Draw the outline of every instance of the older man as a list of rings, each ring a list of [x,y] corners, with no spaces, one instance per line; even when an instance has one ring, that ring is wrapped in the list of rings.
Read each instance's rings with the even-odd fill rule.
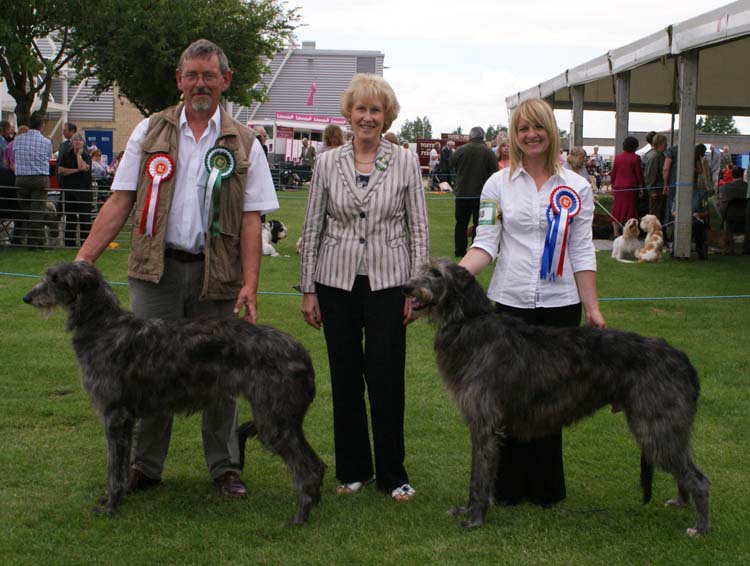
[[[267,158],[268,153],[268,149],[266,145],[267,137],[266,129],[262,126],[256,126],[252,129],[257,133],[257,137]]]
[[[440,181],[443,182],[447,182],[453,185],[453,180],[450,174],[451,170],[449,161],[451,156],[455,150],[455,140],[448,140],[440,152],[439,163],[439,169],[442,174]]]
[[[197,40],[183,52],[176,70],[176,86],[183,94],[184,102],[143,120],[132,133],[112,186],[113,192],[101,210],[89,236],[78,252],[77,260],[94,262],[123,226],[135,204],[135,224],[132,229],[129,274],[131,306],[138,317],[170,319],[197,318],[205,315],[232,317],[245,308],[244,319],[256,322],[256,297],[262,247],[260,213],[276,209],[278,205],[268,165],[254,132],[228,115],[219,104],[222,93],[229,87],[232,73],[223,50],[207,40]],[[247,492],[240,478],[236,401],[229,400],[203,412],[203,448],[210,475],[222,496],[245,497]],[[131,491],[159,484],[171,436],[172,414],[165,414],[140,420],[137,426],[129,486]],[[159,186],[155,209],[146,206],[147,199],[156,198],[154,185]]]
[[[494,172],[498,171],[498,162],[496,156],[487,146],[484,141],[485,132],[481,127],[475,126],[470,131],[469,142],[460,147],[454,152],[449,161],[450,167],[456,171],[455,206],[454,252],[457,257],[464,257],[468,243],[467,229],[471,218],[475,228],[479,219],[479,208],[481,192],[485,182]]]
[[[15,164],[16,182],[19,208],[23,211],[23,219],[18,221],[18,225],[14,233],[14,240],[19,241],[26,236],[28,246],[33,249],[40,249],[44,242],[44,216],[49,185],[49,162],[52,156],[52,145],[50,140],[41,134],[43,120],[40,114],[34,113],[30,118],[28,132],[14,140],[13,147],[13,157]]]
[[[71,146],[71,139],[77,132],[77,125],[70,122],[64,122],[62,129],[62,136],[63,138],[57,151],[57,158],[58,168],[60,162]],[[58,186],[63,187],[63,176],[58,169],[56,174]],[[84,152],[87,156],[88,154],[84,144]]]

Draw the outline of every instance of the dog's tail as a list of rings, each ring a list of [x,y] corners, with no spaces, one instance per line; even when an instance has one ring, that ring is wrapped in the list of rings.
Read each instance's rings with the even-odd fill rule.
[[[652,497],[652,487],[654,472],[654,465],[650,462],[648,460],[642,452],[641,455],[641,474],[640,478],[643,495],[643,504],[649,503]]]
[[[241,471],[244,467],[246,442],[250,438],[257,436],[257,429],[255,424],[252,420],[240,425],[238,430],[239,452],[240,461],[239,464]]]

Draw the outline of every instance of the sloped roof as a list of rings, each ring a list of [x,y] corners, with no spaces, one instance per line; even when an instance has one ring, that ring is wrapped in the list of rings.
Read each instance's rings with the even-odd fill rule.
[[[697,97],[697,114],[750,115],[750,90],[748,83],[747,63],[750,59],[750,0],[740,0],[685,21],[671,25],[660,31],[608,52],[588,62],[569,69],[550,79],[506,98],[507,108],[512,111],[522,100],[533,98],[545,98],[557,109],[572,109],[571,87],[584,84],[584,109],[615,111],[615,74],[630,70],[630,112],[678,112],[678,102],[675,85],[678,55],[697,48],[700,52]]]

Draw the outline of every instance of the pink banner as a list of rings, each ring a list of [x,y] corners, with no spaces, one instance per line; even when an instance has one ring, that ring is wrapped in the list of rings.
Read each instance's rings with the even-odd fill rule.
[[[307,101],[307,106],[312,106],[314,103],[314,97],[316,90],[316,85],[315,80],[311,82],[309,95]]]
[[[276,137],[282,139],[293,139],[294,135],[294,129],[285,127],[277,126],[276,131]]]
[[[323,124],[327,124],[346,125],[347,123],[343,117],[334,117],[305,114],[278,112],[275,115],[276,120],[305,122],[309,122]]]

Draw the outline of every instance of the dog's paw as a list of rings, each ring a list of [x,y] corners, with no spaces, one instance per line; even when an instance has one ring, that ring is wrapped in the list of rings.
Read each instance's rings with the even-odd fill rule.
[[[463,529],[468,530],[480,527],[485,523],[482,519],[468,519],[460,522],[460,525]]]
[[[664,505],[667,507],[676,507],[681,508],[686,507],[688,506],[688,502],[678,498],[674,498],[667,500]]]
[[[302,516],[298,513],[285,524],[286,527],[297,527],[305,525],[307,521],[307,516]]]
[[[447,513],[454,516],[466,516],[468,513],[468,507],[466,506],[453,506],[453,507],[448,508]]]
[[[97,515],[107,516],[111,517],[116,516],[117,512],[116,508],[108,506],[105,500],[104,504],[99,504],[99,501],[97,504],[92,510],[93,513]]]
[[[686,529],[686,533],[688,537],[694,538],[699,537],[705,534],[706,534],[707,531],[691,527]]]

